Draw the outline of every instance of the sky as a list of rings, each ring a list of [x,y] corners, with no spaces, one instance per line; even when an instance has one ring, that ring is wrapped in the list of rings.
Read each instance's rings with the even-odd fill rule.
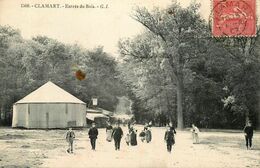
[[[22,35],[26,40],[38,35],[44,35],[68,44],[72,44],[76,43],[85,48],[90,49],[99,46],[104,46],[104,50],[116,57],[117,53],[117,46],[119,39],[123,38],[132,37],[140,33],[144,30],[144,27],[130,17],[132,11],[135,6],[144,6],[151,9],[157,6],[163,8],[167,7],[167,5],[171,4],[172,0],[0,0],[0,25],[7,25],[20,30]],[[89,4],[99,5],[101,4],[108,5],[108,9],[104,9],[94,8],[96,9],[62,8],[58,9],[52,8],[22,8],[20,4],[28,4],[32,5],[37,4],[68,4],[72,5]],[[211,0],[196,0],[202,4],[200,12],[203,18],[208,19],[210,13],[211,5],[210,7]],[[190,2],[195,0],[178,0],[183,7],[187,6]],[[259,4],[258,5],[258,16],[260,11]]]

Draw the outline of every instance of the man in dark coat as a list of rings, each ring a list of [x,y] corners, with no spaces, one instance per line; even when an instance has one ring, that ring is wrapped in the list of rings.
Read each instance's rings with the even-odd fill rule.
[[[117,123],[115,128],[113,129],[112,136],[114,138],[115,144],[115,150],[120,150],[120,145],[121,139],[123,135],[123,132],[121,128],[119,123]]]
[[[88,133],[90,140],[92,148],[92,150],[95,150],[96,144],[96,140],[98,135],[98,131],[95,125],[95,123],[92,123],[92,127],[90,128]]]
[[[253,132],[253,128],[251,123],[250,120],[244,128],[244,132],[245,136],[246,144],[247,149],[251,149],[252,148],[252,144]]]
[[[172,145],[176,144],[175,143],[174,134],[176,134],[176,131],[169,126],[167,126],[167,129],[165,133],[164,139],[167,145],[167,150],[170,154],[171,153],[172,147]]]

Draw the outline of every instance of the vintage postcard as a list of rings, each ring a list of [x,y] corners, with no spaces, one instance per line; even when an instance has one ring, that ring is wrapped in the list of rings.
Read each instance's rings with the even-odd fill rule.
[[[57,167],[82,168],[214,168],[260,168],[260,0],[254,0],[0,0],[0,168],[53,168]]]

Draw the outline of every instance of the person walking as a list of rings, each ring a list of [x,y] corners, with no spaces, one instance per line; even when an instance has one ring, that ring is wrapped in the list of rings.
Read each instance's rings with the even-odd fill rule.
[[[115,144],[115,150],[120,150],[120,145],[121,139],[123,135],[123,132],[120,126],[119,122],[115,125],[117,126],[113,129],[112,136],[113,137]]]
[[[252,148],[252,143],[253,133],[253,129],[251,121],[248,121],[246,127],[245,125],[243,132],[244,130],[244,132],[246,143],[247,151],[248,149],[251,150]]]
[[[93,121],[92,126],[89,130],[88,134],[90,139],[92,150],[95,150],[96,146],[96,141],[98,134],[98,129],[97,129],[95,124]]]
[[[73,130],[71,129],[73,128],[69,128],[69,129],[66,134],[66,141],[68,142],[69,146],[69,148],[67,150],[68,153],[73,153],[73,142],[75,138],[75,134]]]
[[[106,128],[106,140],[109,142],[113,141],[112,140],[112,136],[113,128],[110,122],[108,122],[108,126]]]
[[[129,131],[130,137],[130,142],[131,146],[136,146],[137,144],[137,130],[135,130],[133,126],[132,126]]]
[[[174,134],[175,134],[177,133],[172,130],[170,126],[167,126],[167,129],[165,133],[164,139],[167,145],[167,150],[170,154],[172,150],[172,147],[175,143]]]
[[[199,132],[200,132],[198,128],[199,127],[196,127],[193,123],[192,126],[191,130],[192,134],[193,144],[196,144],[194,143],[198,144],[199,142]]]

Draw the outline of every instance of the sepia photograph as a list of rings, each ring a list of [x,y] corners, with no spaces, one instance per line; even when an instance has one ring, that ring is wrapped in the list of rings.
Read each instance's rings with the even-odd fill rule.
[[[260,1],[256,0],[0,0],[0,168],[260,168],[260,20]]]

